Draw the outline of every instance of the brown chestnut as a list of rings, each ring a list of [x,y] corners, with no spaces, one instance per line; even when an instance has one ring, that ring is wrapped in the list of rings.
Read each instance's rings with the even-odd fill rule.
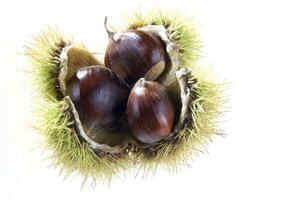
[[[105,128],[114,128],[118,123],[118,121],[124,113],[126,109],[126,105],[129,92],[129,88],[127,84],[123,81],[118,78],[109,68],[98,66],[92,66],[79,69],[70,80],[67,87],[67,95],[69,95],[75,106],[79,114],[82,124],[90,130],[92,129]]]
[[[154,81],[147,81],[142,77],[134,86],[130,93],[127,105],[127,117],[129,125],[133,135],[140,141],[144,143],[153,143],[165,138],[170,135],[173,127],[174,121],[174,107],[172,102],[168,95],[166,90],[164,86]]]
[[[105,57],[105,65],[110,68],[123,80],[127,82],[130,85],[134,84],[139,78],[145,77],[146,80],[154,80],[164,71],[166,63],[166,53],[163,42],[156,36],[141,30],[130,30],[123,32],[118,32],[114,33],[109,31],[106,26],[106,18],[105,21],[105,26],[109,36],[109,42],[106,50]]]

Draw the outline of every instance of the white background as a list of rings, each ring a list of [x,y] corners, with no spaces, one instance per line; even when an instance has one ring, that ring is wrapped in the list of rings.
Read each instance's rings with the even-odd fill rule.
[[[301,199],[301,130],[300,126],[301,100],[301,7],[298,1],[286,0],[254,0],[166,1],[117,1],[113,0],[105,1],[66,1],[0,0],[0,102],[0,123],[1,127],[0,154],[0,199],[41,199],[45,200],[64,199],[232,199]],[[155,177],[144,180],[130,176],[114,182],[109,187],[100,184],[94,189],[87,187],[81,190],[80,180],[76,178],[64,180],[55,169],[48,168],[49,164],[42,156],[37,144],[38,136],[26,126],[30,108],[29,91],[24,81],[26,78],[20,69],[27,65],[25,57],[21,55],[23,44],[30,39],[30,35],[38,32],[47,25],[56,25],[85,43],[87,47],[97,52],[103,52],[103,45],[106,41],[106,36],[102,25],[104,16],[108,15],[112,21],[118,21],[123,14],[138,6],[145,8],[157,6],[180,9],[194,16],[201,28],[205,55],[216,71],[231,83],[228,92],[231,108],[223,127],[227,136],[226,138],[215,138],[209,149],[207,154],[202,154],[186,169],[176,175],[171,176],[165,173],[158,173]]]

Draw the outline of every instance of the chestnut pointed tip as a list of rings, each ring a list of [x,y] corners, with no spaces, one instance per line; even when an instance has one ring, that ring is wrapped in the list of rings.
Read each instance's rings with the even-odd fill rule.
[[[112,39],[115,33],[109,30],[108,27],[107,23],[108,19],[108,18],[106,15],[104,21],[104,26],[109,38],[111,39],[111,37]]]
[[[146,83],[146,82],[145,78],[140,78],[135,85],[140,87],[144,87]]]

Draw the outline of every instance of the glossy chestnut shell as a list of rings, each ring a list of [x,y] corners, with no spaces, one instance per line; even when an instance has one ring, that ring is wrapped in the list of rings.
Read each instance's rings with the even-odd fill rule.
[[[127,84],[123,81],[118,78],[109,68],[98,66],[92,66],[79,69],[70,80],[68,83],[67,92],[74,104],[79,114],[82,124],[89,130],[103,128],[107,128],[114,129],[118,124],[121,117],[123,116],[126,109],[126,105],[129,94],[129,88]]]
[[[166,90],[164,86],[154,81],[147,81],[142,78],[135,85],[130,94],[127,105],[127,117],[129,125],[133,135],[140,141],[144,143],[153,143],[158,141],[169,136],[172,130],[174,122],[174,107],[172,102],[168,95]]]
[[[155,36],[146,32],[139,30],[129,30],[129,31],[118,33],[109,33],[109,42],[106,50],[105,57],[105,65],[110,68],[116,73],[119,77],[130,85],[134,84],[137,80],[145,76],[146,73],[153,67],[157,68],[155,73],[153,71],[150,79],[153,80],[159,76],[163,71],[165,67],[166,63],[166,54],[163,42]]]

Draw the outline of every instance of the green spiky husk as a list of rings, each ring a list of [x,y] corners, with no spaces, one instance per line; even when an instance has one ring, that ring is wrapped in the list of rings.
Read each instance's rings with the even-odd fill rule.
[[[35,112],[37,119],[34,127],[43,137],[44,141],[43,143],[46,150],[50,150],[53,166],[59,168],[67,177],[73,173],[78,174],[82,177],[84,182],[89,179],[94,183],[98,181],[108,182],[122,169],[127,167],[128,161],[127,159],[108,155],[100,157],[85,143],[81,141],[74,131],[71,116],[68,110],[68,102],[64,100],[60,101],[53,100],[40,102]]]
[[[69,39],[66,39],[64,35],[57,29],[48,27],[47,29],[40,34],[34,37],[33,41],[25,46],[25,54],[30,58],[31,64],[31,69],[27,71],[29,71],[32,78],[32,84],[36,94],[45,99],[53,98],[57,100],[62,99],[62,96],[59,91],[58,85],[58,77],[60,69],[60,64],[59,57],[61,52],[63,48],[71,43]]]
[[[139,169],[143,169],[143,175],[154,172],[159,168],[165,168],[172,172],[177,170],[179,166],[187,164],[190,158],[206,147],[209,140],[215,135],[220,132],[217,125],[217,120],[221,113],[221,107],[224,101],[222,90],[224,84],[219,84],[211,75],[207,70],[196,67],[200,53],[201,44],[197,30],[190,19],[174,13],[166,13],[155,11],[144,17],[137,13],[135,15],[127,28],[133,29],[150,24],[159,25],[163,25],[168,29],[170,38],[178,47],[180,55],[180,67],[188,67],[192,69],[192,73],[188,77],[192,91],[192,98],[190,106],[190,120],[184,129],[171,138],[157,143],[150,148],[143,149],[134,145],[128,149],[129,157],[116,157],[108,155],[104,157],[100,157],[86,144],[80,141],[72,127],[72,120],[67,110],[68,105],[58,91],[58,74],[60,69],[58,57],[60,52],[64,46],[70,44],[70,41],[65,39],[58,31],[50,29],[37,37],[34,43],[26,48],[26,54],[30,56],[32,63],[32,72],[34,83],[34,87],[38,93],[44,100],[35,112],[38,117],[38,123],[34,126],[42,135],[45,141],[45,148],[51,150],[52,158],[54,165],[67,175],[75,173],[81,175],[85,181],[90,177],[94,182],[99,180],[108,181],[120,172],[131,167],[132,160],[137,164]]]
[[[133,15],[129,17],[127,29],[136,29],[148,25],[162,25],[168,30],[169,38],[176,45],[179,50],[180,56],[180,67],[189,67],[196,66],[198,62],[201,52],[202,43],[201,43],[199,31],[191,18],[183,14],[178,12],[169,11],[152,10],[143,16],[139,11],[135,11]]]
[[[107,154],[100,156],[95,153],[87,144],[80,140],[73,127],[73,120],[70,113],[68,103],[60,92],[58,76],[60,69],[60,62],[59,57],[62,50],[65,46],[72,43],[68,40],[56,29],[49,28],[34,38],[30,45],[25,47],[25,53],[30,59],[31,63],[31,67],[28,71],[32,81],[32,85],[34,92],[34,106],[33,114],[36,118],[32,124],[34,129],[42,135],[43,142],[45,150],[49,150],[51,159],[54,166],[60,169],[61,173],[67,176],[76,174],[81,176],[84,182],[90,178],[94,184],[97,181],[109,182],[111,178],[116,177],[119,171],[128,167],[129,163],[128,158],[124,157],[117,157],[113,155]]]

